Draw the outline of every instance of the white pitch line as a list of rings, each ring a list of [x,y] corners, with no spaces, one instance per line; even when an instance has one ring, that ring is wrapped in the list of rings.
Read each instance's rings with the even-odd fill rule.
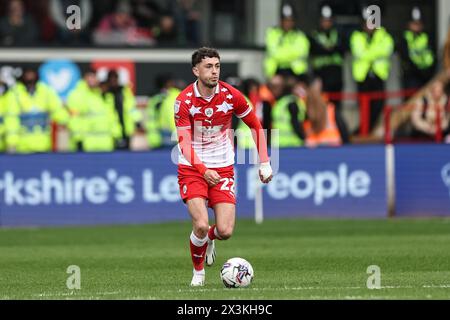
[[[61,292],[57,293],[48,293],[34,294],[31,296],[38,297],[53,297],[62,296],[60,297],[67,296],[74,296],[74,297],[83,295],[83,292],[81,291],[77,291],[77,293],[72,292],[62,293]],[[118,294],[121,292],[119,291],[115,291],[113,292],[104,292],[90,293],[92,296],[92,294],[101,296],[102,295],[113,295]]]
[[[250,291],[291,291],[314,290],[351,290],[366,289],[370,290],[393,289],[402,289],[425,288],[450,288],[450,284],[442,284],[440,285],[434,285],[412,286],[382,286],[378,289],[369,289],[363,286],[336,287],[294,287],[272,288],[242,288],[243,290]],[[164,292],[180,292],[178,293],[187,292],[213,292],[226,291],[230,289],[225,288],[221,289],[213,288],[204,288],[192,289],[188,289],[164,290]]]
[[[317,287],[312,286],[308,287],[293,287],[271,288],[254,288],[254,287],[238,289],[248,292],[249,291],[296,291],[319,290],[357,290],[361,289],[374,290],[391,289],[404,289],[437,288],[448,289],[450,288],[450,284],[439,284],[435,285],[409,286],[381,286],[380,289],[369,289],[363,286],[334,287]],[[188,293],[211,292],[230,292],[230,289],[224,288],[199,288],[195,289],[187,288],[186,289],[164,290],[160,292],[169,293]],[[83,291],[79,291],[75,292],[70,292],[64,293],[60,292],[50,293],[33,294],[32,297],[39,297],[43,298],[48,297],[83,297]],[[88,293],[92,299],[96,296],[101,296],[122,294],[126,294],[126,292],[116,291],[106,292]],[[9,299],[9,296],[3,296],[2,299]],[[158,297],[150,297],[155,299]]]
[[[440,285],[424,285],[423,288],[450,288],[450,284],[442,284]]]

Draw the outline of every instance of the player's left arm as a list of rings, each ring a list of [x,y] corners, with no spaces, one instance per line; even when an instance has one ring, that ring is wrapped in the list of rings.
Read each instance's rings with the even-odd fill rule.
[[[272,170],[267,150],[267,145],[265,136],[264,131],[258,118],[257,117],[255,112],[240,93],[235,95],[234,104],[234,110],[237,117],[242,119],[242,120],[251,130],[253,139],[256,145],[260,161],[260,167],[259,172],[260,178],[263,183],[267,183],[271,181],[272,177]]]

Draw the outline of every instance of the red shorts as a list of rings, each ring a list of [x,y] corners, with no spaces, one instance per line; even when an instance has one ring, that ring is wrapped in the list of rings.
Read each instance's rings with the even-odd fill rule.
[[[232,165],[224,168],[210,168],[215,171],[222,177],[219,183],[213,187],[210,187],[204,178],[195,168],[184,165],[178,165],[178,179],[181,197],[184,202],[194,198],[203,198],[208,201],[208,206],[212,208],[216,203],[229,203],[236,204],[234,189],[234,168]]]

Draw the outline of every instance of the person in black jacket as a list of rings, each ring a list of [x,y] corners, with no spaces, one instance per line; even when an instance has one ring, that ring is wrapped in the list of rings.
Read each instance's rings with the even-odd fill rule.
[[[411,11],[411,19],[409,20],[407,29],[403,33],[399,42],[399,46],[398,50],[400,54],[403,77],[403,89],[418,89],[422,87],[431,79],[435,72],[436,63],[432,45],[428,34],[424,31],[424,27],[421,10],[417,7],[414,7]]]
[[[320,16],[319,27],[310,34],[311,50],[311,60],[314,77],[321,79],[323,90],[325,92],[342,92],[343,88],[343,72],[342,68],[345,50],[345,42],[342,33],[334,26],[333,13],[331,6],[327,4],[323,4],[320,9]],[[349,143],[349,136],[347,126],[342,115],[341,101],[334,99],[329,99],[335,104],[337,124],[342,135],[343,143]]]

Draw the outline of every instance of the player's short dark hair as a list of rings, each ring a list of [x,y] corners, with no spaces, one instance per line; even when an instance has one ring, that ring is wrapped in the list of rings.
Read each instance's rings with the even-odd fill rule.
[[[220,56],[217,50],[213,48],[206,47],[202,47],[195,51],[192,56],[192,67],[194,67],[199,63],[205,58],[218,58],[220,61]]]

